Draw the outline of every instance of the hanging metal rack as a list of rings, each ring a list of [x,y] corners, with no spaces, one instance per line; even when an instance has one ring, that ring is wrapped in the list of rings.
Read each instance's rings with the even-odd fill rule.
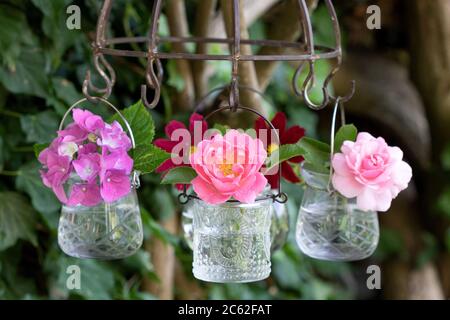
[[[308,107],[315,110],[319,110],[338,100],[343,103],[351,99],[355,91],[355,82],[352,80],[350,93],[343,97],[334,97],[329,90],[329,85],[342,63],[342,53],[340,28],[335,9],[331,0],[324,0],[332,23],[335,39],[335,47],[318,46],[314,44],[313,30],[306,0],[297,0],[298,6],[298,15],[303,31],[300,41],[295,42],[265,39],[261,40],[241,39],[240,32],[240,0],[233,0],[233,28],[232,37],[223,38],[158,36],[158,26],[164,0],[154,0],[148,37],[127,37],[107,38],[106,33],[113,0],[105,0],[98,19],[96,31],[96,38],[93,43],[94,67],[104,82],[104,88],[96,87],[92,82],[90,70],[87,72],[83,87],[83,93],[89,100],[94,101],[95,94],[107,99],[110,96],[116,80],[116,75],[113,69],[104,56],[115,56],[141,58],[147,58],[147,65],[145,77],[146,83],[141,86],[141,99],[148,108],[154,108],[158,103],[160,99],[163,74],[162,59],[209,60],[217,60],[230,61],[232,65],[232,77],[230,85],[230,102],[231,110],[235,112],[239,104],[239,91],[238,70],[240,61],[288,61],[300,63],[293,78],[292,83],[295,93],[303,98]],[[157,49],[163,43],[227,44],[231,47],[230,54],[210,54],[175,52],[161,52]],[[323,97],[321,103],[315,104],[310,97],[310,90],[315,86],[315,61],[324,60],[337,60],[335,65],[325,80],[322,87]],[[241,54],[241,45],[289,48],[297,49],[297,54],[249,55]],[[120,49],[115,47],[117,46],[132,43],[147,43],[147,51],[140,51]],[[299,84],[299,76],[306,66],[309,70],[303,84]],[[153,98],[148,98],[148,89],[153,90]]]

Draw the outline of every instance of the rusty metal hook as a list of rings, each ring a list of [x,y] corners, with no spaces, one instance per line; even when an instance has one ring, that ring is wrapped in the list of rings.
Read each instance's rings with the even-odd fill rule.
[[[308,107],[314,110],[320,110],[326,107],[330,101],[330,97],[328,89],[328,84],[329,82],[328,77],[322,88],[323,97],[323,101],[319,104],[315,104],[310,97],[309,94],[311,90],[315,85],[314,61],[309,61],[308,65],[309,67],[309,71],[301,89],[298,88],[298,81],[299,77],[304,69],[305,63],[303,63],[299,66],[295,72],[293,79],[293,88],[295,92],[298,96],[302,96],[304,100]]]
[[[145,76],[147,84],[143,84],[141,87],[141,97],[142,101],[147,108],[152,109],[157,105],[160,99],[161,93],[161,85],[163,74],[163,68],[160,59],[154,58],[149,58],[147,67],[146,76]],[[147,86],[154,90],[154,95],[152,100],[150,103],[147,97]],[[155,71],[155,63],[156,65],[156,74]]]
[[[92,91],[99,94],[102,94],[102,97],[106,99],[111,95],[112,89],[115,83],[116,79],[116,75],[114,70],[104,57],[102,54],[95,54],[94,59],[94,64],[95,68],[105,83],[105,88],[100,88],[96,86],[92,83],[91,72],[90,70],[87,70],[85,79],[83,82],[83,86],[82,90],[84,95],[92,102],[96,102],[95,96],[88,92]],[[104,67],[107,71],[106,73],[103,67]]]

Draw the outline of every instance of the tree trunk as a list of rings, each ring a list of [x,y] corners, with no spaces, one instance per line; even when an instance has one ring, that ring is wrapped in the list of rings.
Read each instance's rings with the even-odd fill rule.
[[[429,173],[424,193],[427,200],[428,218],[430,224],[439,236],[442,244],[444,244],[446,233],[450,226],[449,222],[440,217],[435,211],[437,198],[448,184],[440,161],[443,150],[449,143],[450,139],[450,45],[450,0],[414,0],[408,2],[408,11],[410,23],[410,37],[412,58],[411,69],[412,76],[420,91],[424,100],[429,120],[432,124],[431,131],[433,144],[432,149],[435,170]],[[440,263],[441,278],[443,282],[450,280],[450,256],[449,252],[442,252]],[[446,290],[445,294],[448,299],[450,295],[449,283],[445,283]]]

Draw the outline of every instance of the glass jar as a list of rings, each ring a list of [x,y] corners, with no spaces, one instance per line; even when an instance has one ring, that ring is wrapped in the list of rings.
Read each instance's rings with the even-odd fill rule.
[[[272,253],[282,248],[286,242],[289,231],[289,214],[287,210],[287,204],[274,201],[272,204],[270,213],[271,215],[270,237],[271,241],[271,253]],[[193,216],[192,201],[191,201],[184,205],[182,213],[182,219],[181,219],[184,238],[189,248],[193,249]],[[278,189],[271,190],[270,187],[265,190],[265,194],[278,194]]]
[[[102,203],[94,207],[78,206],[69,206],[63,205],[59,222],[58,231],[58,243],[63,252],[70,256],[80,258],[90,258],[106,260],[119,259],[125,258],[133,254],[141,247],[143,240],[143,231],[139,205],[135,189],[133,188],[129,194],[112,203]]]
[[[329,193],[328,188],[329,174],[319,173],[304,165],[302,173],[306,186],[298,218],[296,233],[296,240],[302,252],[311,257],[324,260],[337,261],[351,261],[364,259],[372,255],[378,245],[379,235],[379,226],[377,213],[372,211],[366,212],[359,210],[356,205],[356,199],[348,199],[335,192]]]
[[[273,201],[271,205],[271,225],[270,229],[271,241],[271,251],[272,253],[282,248],[286,243],[289,231],[289,215],[287,207],[287,203],[281,203]],[[273,189],[269,191],[272,194],[278,194],[278,189]]]
[[[271,219],[270,212],[272,200],[268,199],[257,201],[251,204],[245,204],[238,202],[228,202],[218,205],[210,205],[198,199],[193,199],[193,223],[194,231],[193,250],[194,254],[193,267],[193,273],[196,278],[205,281],[223,283],[240,283],[258,281],[267,278],[271,272],[270,251],[270,229]]]
[[[189,248],[192,250],[193,246],[193,206],[192,202],[194,201],[190,201],[183,206],[181,221],[182,223],[183,236]]]

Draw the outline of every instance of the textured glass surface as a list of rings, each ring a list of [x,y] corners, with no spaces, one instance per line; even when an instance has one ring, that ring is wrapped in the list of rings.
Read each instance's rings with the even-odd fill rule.
[[[270,228],[271,220],[270,216],[271,200],[260,201],[253,204],[227,203],[220,205],[210,205],[200,200],[193,200],[194,228],[194,236],[193,249],[194,253],[193,270],[194,276],[200,280],[223,283],[236,282],[249,282],[262,280],[268,277],[271,271],[270,252]]]
[[[142,224],[138,202],[135,190],[132,190],[128,195],[111,204],[101,203],[100,205],[93,207],[78,206],[74,207],[63,206],[59,223],[58,232],[58,242],[61,249],[70,256],[81,258],[91,258],[108,260],[125,258],[133,254],[142,246],[143,236]]]
[[[374,252],[378,244],[379,236],[379,224],[376,212],[364,212],[356,208],[356,199],[347,199],[335,192],[331,194],[326,190],[327,176],[320,178],[309,172],[303,176],[308,184],[308,177],[313,179],[315,188],[307,184],[299,214],[296,232],[296,240],[302,252],[314,258],[335,261],[347,261],[360,260],[368,257]]]
[[[287,204],[282,204],[274,201],[271,205],[271,225],[270,229],[271,249],[272,253],[282,248],[286,242],[289,231],[289,214],[287,210]],[[184,238],[189,248],[193,249],[193,215],[192,200],[183,206],[182,217],[182,227]],[[272,190],[268,189],[266,193],[273,192],[278,192],[278,190]]]
[[[289,214],[287,208],[287,204],[283,203],[273,202],[271,205],[271,220],[272,220],[270,229],[271,239],[271,252],[274,252],[282,248],[286,242],[289,231]]]

